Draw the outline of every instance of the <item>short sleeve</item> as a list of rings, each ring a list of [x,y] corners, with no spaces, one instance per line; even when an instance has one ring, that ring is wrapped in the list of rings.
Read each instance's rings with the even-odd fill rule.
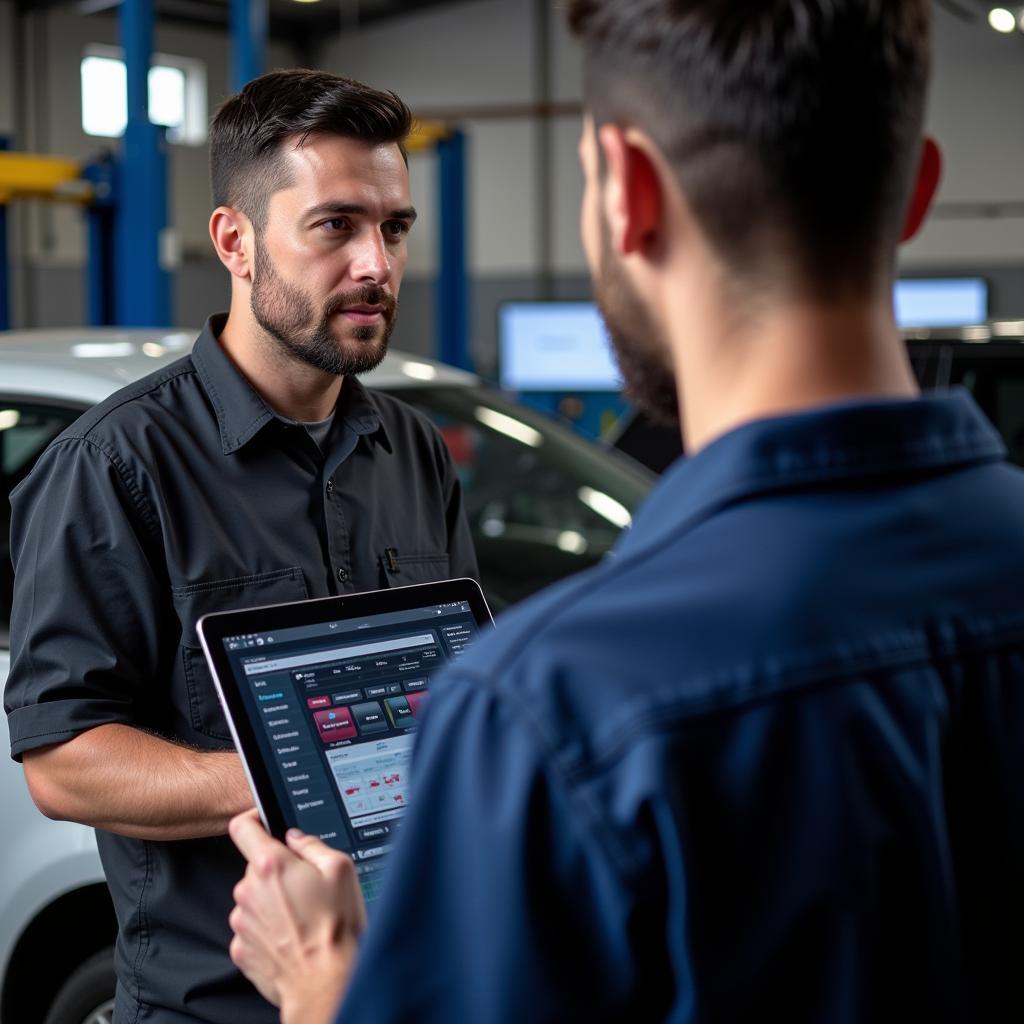
[[[137,712],[144,688],[159,670],[158,610],[163,591],[158,587],[149,554],[156,528],[117,455],[83,438],[70,438],[57,442],[44,453],[27,479],[12,494],[11,558],[16,572],[11,623],[11,665],[3,702],[9,718],[12,757],[19,760],[26,750],[63,741],[105,723],[137,723]]]
[[[614,871],[544,757],[533,732],[484,686],[461,674],[436,681],[416,750],[411,805],[405,817],[380,901],[369,908],[370,922],[353,981],[337,1024],[390,1024],[401,1021],[434,1024],[468,1021],[511,1024],[622,1019],[631,965],[626,938],[630,904]]]

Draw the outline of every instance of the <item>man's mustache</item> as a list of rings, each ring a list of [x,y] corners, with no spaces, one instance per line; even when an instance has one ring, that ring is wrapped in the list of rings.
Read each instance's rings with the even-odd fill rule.
[[[391,320],[394,316],[397,306],[397,301],[391,293],[378,286],[372,285],[367,285],[337,295],[332,297],[325,303],[324,314],[328,317],[341,312],[347,308],[358,305],[382,306],[383,314],[386,320]]]

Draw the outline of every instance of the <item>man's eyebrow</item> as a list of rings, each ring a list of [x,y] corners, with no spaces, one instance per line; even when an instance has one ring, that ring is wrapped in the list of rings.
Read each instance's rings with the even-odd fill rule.
[[[306,210],[304,216],[306,218],[313,218],[321,216],[333,216],[346,215],[367,216],[370,212],[368,208],[359,204],[329,201],[314,206]],[[393,210],[388,213],[386,219],[393,219],[413,221],[417,218],[417,213],[414,207],[410,206]]]

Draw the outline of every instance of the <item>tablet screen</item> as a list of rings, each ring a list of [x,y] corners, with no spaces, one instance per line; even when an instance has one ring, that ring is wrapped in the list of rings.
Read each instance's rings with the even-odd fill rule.
[[[380,881],[380,870],[410,802],[409,767],[415,730],[427,700],[430,677],[447,662],[458,659],[478,634],[477,620],[468,601],[452,601],[429,606],[219,637],[248,724],[246,749],[254,741],[286,826],[295,826],[353,855],[367,901],[374,900]]]

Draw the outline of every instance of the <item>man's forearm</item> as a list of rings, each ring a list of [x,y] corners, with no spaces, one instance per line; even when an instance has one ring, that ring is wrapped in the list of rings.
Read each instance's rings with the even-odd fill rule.
[[[74,821],[135,838],[162,840],[187,839],[226,834],[229,818],[253,805],[238,755],[233,752],[200,752],[125,725],[112,724],[96,727],[67,742],[25,753],[24,766],[29,788],[38,807],[49,817]]]

